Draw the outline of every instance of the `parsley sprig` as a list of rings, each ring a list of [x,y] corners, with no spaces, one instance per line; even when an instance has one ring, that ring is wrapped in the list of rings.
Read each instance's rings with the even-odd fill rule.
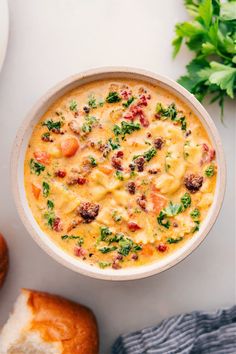
[[[236,92],[236,21],[236,2],[230,0],[223,2],[216,0],[185,0],[185,6],[190,15],[194,18],[190,21],[176,24],[175,28],[176,36],[172,43],[173,47],[173,56],[175,57],[179,51],[183,42],[187,45],[189,49],[195,52],[195,57],[187,66],[187,74],[181,77],[178,82],[196,96],[200,101],[209,94],[212,94],[211,103],[217,101],[221,108],[221,112],[223,117],[224,102],[225,98],[229,97],[233,99]]]

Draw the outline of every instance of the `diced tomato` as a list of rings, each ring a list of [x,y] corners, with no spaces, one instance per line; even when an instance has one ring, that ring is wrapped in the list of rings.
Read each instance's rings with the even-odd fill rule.
[[[71,138],[64,139],[61,143],[61,147],[62,155],[65,157],[70,157],[74,156],[77,151],[79,147],[79,145],[78,141],[75,137],[71,137]]]
[[[34,151],[34,156],[37,161],[45,165],[48,165],[50,162],[50,156],[47,152],[43,151],[36,151],[35,153]]]
[[[154,247],[150,244],[146,244],[142,246],[142,250],[141,252],[143,256],[152,256],[154,252]]]
[[[153,209],[155,213],[159,214],[162,209],[166,206],[167,202],[167,198],[162,195],[154,188],[153,188],[150,195],[152,203],[153,203]]]
[[[129,231],[130,229],[133,233],[134,232],[141,229],[141,228],[136,222],[130,221],[129,220],[128,225]]]
[[[38,199],[41,191],[41,188],[38,186],[32,183],[32,192],[35,198]]]
[[[64,178],[66,175],[66,171],[64,170],[59,170],[55,172],[55,176],[60,178]]]

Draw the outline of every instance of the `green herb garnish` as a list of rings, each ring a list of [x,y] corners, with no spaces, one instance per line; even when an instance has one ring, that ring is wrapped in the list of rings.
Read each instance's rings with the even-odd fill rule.
[[[109,103],[115,103],[121,101],[121,98],[117,92],[109,92],[108,96],[106,98],[106,102]]]
[[[192,228],[192,233],[194,233],[198,231],[199,231],[200,221],[199,220],[195,220],[195,225],[193,229]]]
[[[42,172],[45,170],[45,166],[39,162],[38,162],[33,159],[31,159],[30,162],[30,167],[31,171],[35,173],[35,174],[39,176],[41,173]]]

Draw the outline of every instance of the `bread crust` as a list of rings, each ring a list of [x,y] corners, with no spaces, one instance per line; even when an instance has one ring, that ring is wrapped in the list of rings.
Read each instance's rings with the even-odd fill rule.
[[[61,342],[62,347],[63,349],[62,354],[98,354],[99,341],[98,330],[96,319],[91,310],[81,305],[58,296],[43,292],[31,290],[23,289],[23,292],[28,292],[28,301],[27,303],[31,310],[33,315],[33,319],[30,325],[31,329],[39,331],[43,340],[50,342]]]
[[[0,288],[1,288],[4,282],[8,271],[9,263],[9,255],[7,245],[5,240],[2,234],[0,234]]]

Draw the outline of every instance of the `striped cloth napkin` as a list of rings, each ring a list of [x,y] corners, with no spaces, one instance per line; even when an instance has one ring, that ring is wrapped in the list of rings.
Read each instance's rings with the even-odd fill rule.
[[[208,354],[212,353],[217,354],[236,354],[236,305],[228,309],[222,309],[212,313],[202,312],[194,312],[187,314],[175,316],[163,321],[157,326],[147,328],[133,333],[120,336],[113,345],[111,354]]]

